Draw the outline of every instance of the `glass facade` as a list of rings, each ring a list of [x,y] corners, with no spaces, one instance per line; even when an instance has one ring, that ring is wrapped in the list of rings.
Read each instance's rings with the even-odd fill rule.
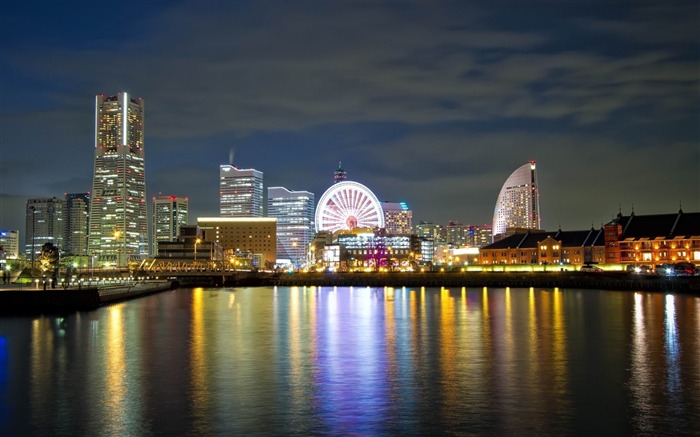
[[[220,165],[220,216],[225,217],[263,217],[263,173],[253,169],[239,169],[231,165]]]
[[[148,235],[144,152],[144,100],[140,98],[130,98],[127,93],[120,93],[114,96],[97,95],[96,100],[95,123],[95,154],[92,196],[90,207],[90,233],[88,247],[89,255],[96,255],[99,263],[116,263],[116,265],[126,265],[127,261],[140,259],[147,254]]]
[[[48,198],[28,199],[26,209],[26,226],[27,234],[25,237],[25,252],[29,257],[33,252],[35,257],[39,255],[44,244],[49,242],[55,244],[63,253],[64,223],[63,219],[64,201],[53,197],[54,198]]]
[[[314,211],[315,199],[314,194],[306,191],[291,191],[282,187],[268,187],[268,217],[273,217],[277,219],[277,259],[289,259],[294,266],[299,267],[307,262],[306,255],[308,247],[314,236]]]
[[[179,235],[181,226],[188,224],[188,198],[173,196],[161,196],[152,198],[152,236],[153,240],[151,252],[152,257],[158,255],[158,242],[172,242],[176,241]]]
[[[90,197],[90,193],[67,193],[65,196],[65,204],[64,219],[65,223],[64,250],[65,254],[78,255],[87,255],[88,251],[89,219]]]
[[[494,211],[492,233],[494,237],[506,233],[507,228],[540,229],[539,194],[536,173],[536,163],[532,161],[515,170],[505,182],[499,194]]]

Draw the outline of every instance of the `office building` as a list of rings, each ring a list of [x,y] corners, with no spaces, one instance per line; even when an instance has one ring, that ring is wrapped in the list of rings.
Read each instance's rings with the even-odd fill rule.
[[[74,255],[88,255],[88,249],[89,221],[90,193],[65,193],[65,199],[64,220],[65,226],[64,245],[63,250],[65,254]]]
[[[220,216],[225,217],[261,217],[264,215],[263,210],[263,173],[254,169],[239,169],[231,165],[220,165]]]
[[[41,252],[42,246],[47,243],[51,243],[63,252],[64,224],[63,217],[64,201],[55,197],[50,198],[44,198],[28,199],[26,206],[26,218],[25,253],[31,258],[36,258]]]
[[[455,247],[461,247],[470,245],[469,238],[469,225],[467,225],[457,221],[449,221],[445,229],[445,237],[446,243]]]
[[[151,253],[155,257],[158,253],[158,246],[159,242],[175,242],[180,233],[181,226],[188,224],[188,198],[175,196],[158,196],[152,198],[152,230],[151,235],[153,239]]]
[[[277,259],[289,260],[293,266],[298,267],[306,263],[306,253],[314,235],[314,217],[315,199],[314,194],[307,191],[291,191],[283,187],[268,187],[268,217],[277,218]]]
[[[413,213],[405,202],[382,202],[382,207],[384,215],[385,229],[388,234],[402,234],[409,235],[413,233],[412,220]]]
[[[94,172],[90,207],[90,229],[88,249],[91,255],[97,255],[96,262],[102,265],[113,265],[124,266],[130,261],[136,262],[147,255],[148,235],[144,150],[144,100],[140,98],[132,98],[126,92],[111,96],[99,95],[96,97],[95,118]]]
[[[419,237],[426,239],[430,239],[436,244],[440,244],[445,242],[445,230],[443,226],[435,223],[420,221],[415,227],[415,234]]]
[[[483,225],[470,225],[468,232],[468,245],[474,247],[481,247],[492,243],[492,225],[488,224]]]
[[[498,197],[494,211],[492,231],[494,241],[507,232],[507,228],[540,229],[539,195],[535,161],[531,161],[517,169],[510,175],[502,187]]]
[[[204,241],[219,243],[228,258],[243,252],[249,254],[253,260],[253,266],[260,268],[267,268],[273,266],[276,260],[276,231],[277,219],[265,217],[199,217],[196,222],[201,229]]]

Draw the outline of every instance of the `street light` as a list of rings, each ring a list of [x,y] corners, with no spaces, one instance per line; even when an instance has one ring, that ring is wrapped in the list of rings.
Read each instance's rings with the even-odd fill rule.
[[[32,211],[32,233],[31,256],[31,277],[33,278],[34,274],[35,242],[35,221],[36,223],[35,214],[35,205],[34,207],[33,205],[28,208]]]

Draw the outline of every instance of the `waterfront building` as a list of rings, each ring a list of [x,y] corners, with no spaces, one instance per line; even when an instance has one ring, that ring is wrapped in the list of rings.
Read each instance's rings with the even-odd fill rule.
[[[276,262],[276,233],[277,219],[269,217],[201,217],[197,219],[198,226],[204,231],[203,240],[219,243],[227,257],[244,252],[250,254],[254,266],[258,268],[268,268]]]
[[[64,204],[63,199],[53,198],[40,198],[28,199],[26,206],[26,221],[25,252],[28,257],[35,259],[41,252],[42,246],[47,243],[52,243],[63,252],[64,226],[63,216]]]
[[[342,165],[340,161],[339,160],[338,166],[334,173],[334,184],[346,180],[347,175],[346,171],[342,169]]]
[[[385,202],[387,201],[381,203],[384,215],[385,229],[388,234],[404,234],[409,235],[413,233],[412,221],[413,211],[409,209],[408,205],[404,202]]]
[[[137,262],[147,255],[148,237],[144,150],[144,115],[145,101],[140,98],[133,98],[125,92],[112,96],[96,95],[95,119],[94,170],[90,206],[88,252],[97,256],[97,262],[103,265],[113,265],[124,266],[130,261]]]
[[[6,259],[18,259],[19,255],[19,230],[0,230],[0,247],[2,247],[2,250]]]
[[[237,168],[232,165],[220,165],[220,216],[225,217],[263,217],[263,172],[253,169],[241,169]]]
[[[283,187],[268,187],[267,205],[268,217],[277,218],[277,259],[289,260],[293,266],[298,267],[306,263],[308,247],[314,236],[314,214],[315,198],[313,193],[306,191],[291,191]]]
[[[605,239],[603,229],[593,229],[578,231],[564,231],[548,232],[540,230],[529,230],[523,233],[517,233],[480,248],[479,253],[479,263],[484,265],[511,264],[571,265],[578,266],[585,264],[605,262]]]
[[[363,185],[357,182],[345,180],[334,184],[320,197],[316,210],[315,217],[316,232],[326,231],[333,232],[340,230],[351,230],[355,228],[384,228],[385,224],[382,206],[373,192]]]
[[[152,230],[151,234],[153,239],[152,246],[152,255],[158,254],[158,245],[162,242],[174,242],[180,234],[180,227],[188,224],[188,198],[169,195],[153,197],[152,202]]]
[[[502,187],[496,202],[493,218],[492,233],[494,242],[506,233],[507,228],[513,228],[540,229],[539,191],[538,187],[535,161],[531,161],[517,169],[510,175]]]
[[[65,193],[64,226],[65,230],[63,250],[65,254],[80,256],[86,256],[88,252],[90,193]]]
[[[156,262],[154,263],[167,269],[172,265],[174,269],[178,265],[186,268],[195,266],[209,270],[222,268],[227,266],[221,261],[225,261],[223,247],[214,240],[215,236],[208,240],[206,237],[207,230],[202,229],[196,225],[181,224],[178,228],[180,233],[171,241],[159,241],[156,254],[155,253]],[[185,260],[192,262],[174,264],[168,265],[168,261],[175,262]],[[217,232],[213,228],[212,232]]]
[[[700,213],[685,213],[681,209],[675,214],[637,215],[633,213],[627,216],[620,212],[615,219],[604,225],[605,235],[605,262],[610,264],[617,263],[624,265],[646,265],[653,267],[664,264],[672,264],[680,262],[688,262],[700,267]]]

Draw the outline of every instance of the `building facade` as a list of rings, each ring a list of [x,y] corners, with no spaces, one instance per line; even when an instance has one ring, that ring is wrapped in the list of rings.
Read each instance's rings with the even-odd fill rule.
[[[538,187],[535,161],[531,161],[517,169],[510,175],[502,187],[499,194],[494,211],[492,228],[493,240],[496,241],[501,235],[506,233],[507,228],[513,228],[540,229],[539,191]]]
[[[64,252],[71,255],[84,256],[88,254],[89,219],[90,203],[90,193],[66,193],[65,198],[64,221],[65,225],[64,246]]]
[[[446,237],[445,228],[441,225],[429,222],[421,221],[415,227],[415,234],[419,237],[427,239],[431,239],[435,244],[441,244],[445,242]]]
[[[233,257],[237,253],[244,252],[250,254],[253,260],[253,265],[258,268],[266,268],[276,262],[276,231],[277,219],[266,217],[201,217],[197,219],[198,225],[203,231],[204,241],[218,243],[222,248],[226,256]]]
[[[405,202],[386,202],[386,201],[381,204],[384,214],[385,229],[388,234],[402,234],[409,235],[413,233],[412,221],[413,213]]]
[[[220,165],[220,216],[225,217],[260,217],[264,216],[263,207],[263,173],[254,169],[239,169],[231,165]]]
[[[181,226],[188,224],[188,198],[175,196],[157,196],[152,199],[152,230],[151,235],[153,240],[152,245],[151,254],[155,256],[158,252],[158,244],[161,242],[175,242],[180,233]]]
[[[64,208],[64,201],[55,197],[51,198],[44,198],[28,199],[26,206],[26,221],[25,252],[27,256],[36,258],[41,252],[42,246],[46,243],[52,243],[63,252],[64,226],[63,214]]]
[[[314,236],[314,228],[315,197],[313,193],[306,191],[291,191],[283,187],[268,187],[267,203],[268,217],[277,218],[277,259],[289,259],[291,263],[297,268],[306,263],[308,247]]]
[[[688,262],[700,267],[700,213],[685,213],[681,210],[676,214],[639,215],[632,214],[627,216],[620,214],[610,222],[604,225],[605,235],[605,262],[610,264],[615,263],[626,265],[646,265],[653,267],[664,264],[673,264],[681,262]]]
[[[148,247],[148,235],[144,149],[144,111],[145,103],[143,99],[130,97],[126,92],[112,96],[98,95],[96,99],[95,116],[94,172],[90,206],[90,229],[88,247],[89,254],[97,256],[97,262],[103,265],[109,264],[123,266],[130,261],[137,261],[146,256]]]
[[[469,245],[473,247],[482,247],[491,243],[492,241],[492,225],[484,224],[486,225],[470,225],[468,231]]]
[[[603,228],[580,231],[564,231],[548,232],[535,230],[514,234],[479,249],[479,263],[485,265],[529,264],[534,265],[559,265],[563,264],[578,266],[591,263],[603,263],[605,259],[605,241]]]

